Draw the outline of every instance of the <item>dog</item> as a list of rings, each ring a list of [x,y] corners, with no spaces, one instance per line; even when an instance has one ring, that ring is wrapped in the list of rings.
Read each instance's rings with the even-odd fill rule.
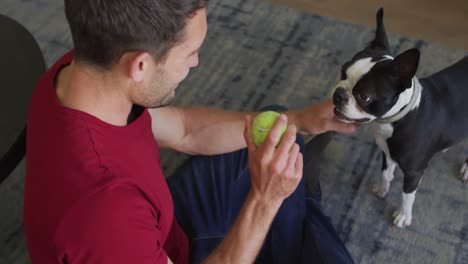
[[[373,193],[382,198],[388,193],[397,163],[404,174],[402,201],[400,207],[394,214],[393,224],[401,228],[409,226],[412,220],[412,209],[417,189],[426,168],[433,155],[450,147],[468,136],[468,56],[454,64],[426,78],[418,79],[415,75],[419,64],[420,52],[416,49],[410,49],[394,57],[392,56],[383,22],[383,7],[376,14],[377,25],[374,39],[370,44],[342,66],[341,79],[331,92],[334,105],[334,116],[344,122],[369,123],[376,142],[383,154],[381,181],[372,188]],[[466,159],[460,171],[461,178],[466,185],[468,182],[468,159]]]

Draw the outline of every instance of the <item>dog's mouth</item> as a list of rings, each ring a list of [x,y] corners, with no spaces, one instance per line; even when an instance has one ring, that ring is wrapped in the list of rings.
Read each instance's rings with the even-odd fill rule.
[[[369,118],[353,119],[348,117],[344,114],[337,108],[335,106],[334,111],[334,115],[341,121],[349,123],[354,122],[362,123],[369,122],[370,120]]]

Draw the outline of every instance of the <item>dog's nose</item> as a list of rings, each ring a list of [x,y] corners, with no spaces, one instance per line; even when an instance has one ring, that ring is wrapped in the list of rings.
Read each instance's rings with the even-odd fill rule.
[[[348,96],[346,90],[342,87],[338,87],[335,91],[333,95],[333,101],[334,105],[340,105],[347,102],[348,98]]]

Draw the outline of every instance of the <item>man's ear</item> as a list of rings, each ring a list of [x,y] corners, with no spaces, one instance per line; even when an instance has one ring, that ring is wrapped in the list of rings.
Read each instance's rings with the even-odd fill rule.
[[[135,52],[131,53],[128,53],[123,56],[121,61],[123,61],[126,65],[126,69],[129,77],[135,82],[140,82],[144,80],[146,76],[149,72],[151,68],[151,64],[154,63],[151,55],[147,52]]]
[[[420,53],[418,49],[413,48],[408,50],[397,56],[394,60],[395,66],[400,79],[405,84],[411,81],[411,80],[415,75],[417,71],[419,63],[420,57]]]

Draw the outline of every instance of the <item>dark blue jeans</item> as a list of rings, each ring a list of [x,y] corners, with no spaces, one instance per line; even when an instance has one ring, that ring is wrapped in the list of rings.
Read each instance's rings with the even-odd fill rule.
[[[221,155],[207,156],[194,156],[167,179],[173,197],[175,214],[178,221],[190,240],[190,255],[191,263],[199,263],[212,252],[221,241],[235,220],[250,188],[250,175],[248,167],[248,153],[246,148],[238,151]],[[303,178],[294,193],[284,201],[273,221],[261,250],[255,263],[353,263],[352,258],[334,229],[329,218],[325,216],[317,196],[306,191]],[[301,147],[301,151],[305,151],[302,137],[298,136],[297,141]],[[276,107],[267,110],[283,110]]]

